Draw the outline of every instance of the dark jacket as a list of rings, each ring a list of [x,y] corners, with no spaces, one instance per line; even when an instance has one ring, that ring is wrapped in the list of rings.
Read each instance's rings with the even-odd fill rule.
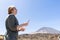
[[[9,40],[17,40],[18,35],[17,26],[18,25],[19,25],[17,20],[15,16],[13,15],[9,15],[7,19],[6,18],[6,23],[5,23],[7,31],[8,39]]]

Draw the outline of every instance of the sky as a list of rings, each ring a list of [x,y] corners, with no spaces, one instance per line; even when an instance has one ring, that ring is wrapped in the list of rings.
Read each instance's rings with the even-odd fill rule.
[[[26,22],[29,20],[30,20],[29,24],[26,28],[26,30],[22,32],[21,30],[19,33],[19,34],[32,33],[43,27],[50,27],[60,31],[60,0],[0,0],[0,35],[5,35],[6,31],[6,27],[5,29],[6,25],[5,27],[5,21],[8,16],[8,8],[9,6],[14,5],[17,9],[18,11],[16,16],[19,22],[19,24]]]

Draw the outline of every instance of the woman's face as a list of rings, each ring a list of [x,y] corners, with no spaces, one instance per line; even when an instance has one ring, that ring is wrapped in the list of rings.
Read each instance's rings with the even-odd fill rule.
[[[17,13],[17,9],[15,7],[12,12],[15,16]]]

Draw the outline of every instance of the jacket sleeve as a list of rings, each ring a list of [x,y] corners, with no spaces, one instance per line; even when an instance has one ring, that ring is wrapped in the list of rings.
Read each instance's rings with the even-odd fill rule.
[[[17,31],[17,25],[18,25],[16,21],[16,18],[14,16],[10,16],[8,22],[8,26],[11,31]]]

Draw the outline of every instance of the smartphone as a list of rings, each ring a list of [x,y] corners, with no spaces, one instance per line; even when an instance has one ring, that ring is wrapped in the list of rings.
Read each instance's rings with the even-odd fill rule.
[[[26,22],[29,23],[31,21],[29,20]]]

